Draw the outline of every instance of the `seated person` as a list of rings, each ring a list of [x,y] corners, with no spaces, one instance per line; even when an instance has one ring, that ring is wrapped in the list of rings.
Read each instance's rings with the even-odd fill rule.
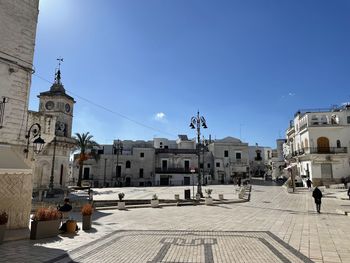
[[[69,199],[67,198],[64,199],[64,204],[63,206],[58,208],[59,211],[64,212],[70,212],[72,209],[72,207],[69,203]]]

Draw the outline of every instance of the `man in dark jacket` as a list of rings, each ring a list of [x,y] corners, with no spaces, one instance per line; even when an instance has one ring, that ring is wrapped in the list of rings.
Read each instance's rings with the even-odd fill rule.
[[[306,182],[307,186],[309,190],[311,189],[312,181],[308,178]]]
[[[321,203],[322,193],[318,187],[315,187],[315,188],[312,195],[315,201],[317,212],[320,213]]]

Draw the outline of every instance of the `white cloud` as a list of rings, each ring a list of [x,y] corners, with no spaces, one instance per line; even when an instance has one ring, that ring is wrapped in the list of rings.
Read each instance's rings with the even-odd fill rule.
[[[295,96],[295,93],[290,92],[289,91],[288,96]]]
[[[166,116],[165,113],[161,112],[159,112],[155,114],[154,119],[158,121],[165,121],[166,120]]]

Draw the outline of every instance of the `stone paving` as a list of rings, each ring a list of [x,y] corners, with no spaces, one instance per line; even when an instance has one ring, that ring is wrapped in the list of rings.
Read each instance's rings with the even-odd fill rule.
[[[212,206],[196,206],[130,209],[126,211],[110,210],[97,211],[94,215],[93,229],[88,232],[80,231],[74,236],[67,235],[35,241],[25,240],[3,243],[0,247],[0,262],[176,262],[180,263],[189,262],[350,262],[350,217],[336,213],[337,209],[350,206],[350,201],[331,198],[323,198],[321,214],[316,213],[310,191],[300,190],[294,194],[289,194],[281,187],[275,186],[253,185],[251,201],[246,203],[223,204]],[[231,190],[233,186],[221,186]]]

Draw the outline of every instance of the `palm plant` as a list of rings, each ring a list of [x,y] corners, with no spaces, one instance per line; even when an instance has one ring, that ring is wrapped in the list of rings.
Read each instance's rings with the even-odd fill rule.
[[[74,136],[76,148],[75,146],[75,151],[79,151],[79,153],[76,159],[78,162],[79,168],[79,172],[77,185],[80,187],[81,185],[83,171],[83,167],[84,161],[90,158],[91,157],[98,161],[99,157],[98,153],[92,148],[95,146],[99,146],[98,143],[93,140],[92,141],[93,136],[89,134],[89,132],[86,133],[75,133],[76,137],[75,138]],[[88,154],[87,151],[88,150],[91,150]]]

